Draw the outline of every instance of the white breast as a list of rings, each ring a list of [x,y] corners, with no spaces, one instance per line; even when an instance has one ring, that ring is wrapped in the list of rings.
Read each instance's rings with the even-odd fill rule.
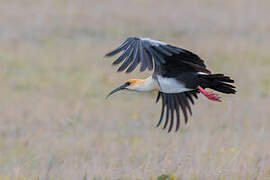
[[[161,92],[168,93],[178,93],[193,90],[191,89],[186,88],[184,84],[178,81],[173,78],[169,78],[163,77],[159,75],[157,75],[157,78],[160,89]]]

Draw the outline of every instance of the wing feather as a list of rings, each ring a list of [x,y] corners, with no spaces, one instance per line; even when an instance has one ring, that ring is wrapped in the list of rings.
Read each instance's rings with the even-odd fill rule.
[[[153,61],[151,56],[147,50],[146,49],[142,52],[144,52],[144,57],[145,55],[148,66],[148,69],[151,70],[153,69]]]
[[[184,104],[187,108],[189,112],[190,115],[192,115],[192,112],[190,104],[187,98],[182,98]],[[185,96],[184,93],[183,95]]]
[[[178,52],[176,49],[169,46],[166,46],[165,45],[161,46],[161,47],[174,54],[179,54],[179,50]]]
[[[176,127],[175,131],[178,131],[180,127],[180,122],[181,124],[180,119],[179,107],[179,103],[178,98],[175,99],[176,105],[176,109],[175,107],[176,111],[176,115],[177,119],[176,123]]]
[[[170,102],[170,96],[167,96],[166,100],[167,99],[166,103],[165,101],[166,107],[166,118],[165,123],[163,127],[164,130],[167,126],[169,118]]]
[[[122,62],[130,53],[132,49],[132,46],[129,46],[120,57],[113,62],[113,65],[116,65]]]
[[[119,68],[117,71],[124,71],[132,61],[132,60],[134,56],[134,48],[131,48],[131,51],[124,62]]]
[[[148,60],[146,58],[148,57],[145,57],[144,51],[141,40],[140,42],[139,51],[140,55],[140,59],[139,59],[141,63],[140,72],[141,72],[145,71],[148,66]]]
[[[183,98],[185,98],[184,94],[182,93],[178,95],[178,98],[180,106],[184,116],[185,122],[186,124],[188,120],[188,117],[185,104],[184,103]]]
[[[175,100],[176,96],[175,98],[174,93],[171,97],[171,104],[170,108],[171,112],[171,117],[170,124],[169,128],[168,133],[171,132],[174,122],[174,111],[176,107],[175,106]]]
[[[154,46],[153,48],[157,51],[167,56],[172,56],[173,54],[165,49],[163,48],[161,47],[163,46]]]
[[[192,113],[189,101],[193,104],[194,104],[194,102],[193,97],[197,97],[194,95],[198,93],[195,91],[186,91],[188,92],[176,93],[167,93],[159,92],[156,101],[157,103],[160,99],[162,100],[161,113],[160,118],[156,126],[157,127],[159,127],[165,115],[165,122],[163,126],[163,130],[164,129],[168,126],[169,123],[169,127],[168,132],[171,132],[172,129],[175,124],[175,131],[178,131],[180,127],[181,122],[180,115],[180,108],[183,113],[184,119],[185,119],[185,123],[187,123],[189,115],[192,116]],[[173,115],[176,115],[176,122],[175,120],[175,116]]]
[[[171,61],[171,57],[177,60],[177,66],[181,66],[181,63],[192,68],[196,71],[209,73],[211,72],[207,70],[203,60],[201,59],[195,54],[187,50],[174,46],[168,44],[160,41],[153,40],[148,38],[136,37],[130,37],[119,46],[119,47],[105,55],[107,57],[113,56],[123,51],[123,53],[112,63],[115,65],[122,63],[117,71],[122,71],[126,70],[126,73],[132,72],[141,62],[140,72],[144,71],[147,69],[152,70],[154,66],[159,68],[166,67],[162,72],[168,71],[172,74],[172,70],[166,69],[173,66],[166,66],[166,64],[170,64],[170,62],[174,64],[176,61]],[[179,72],[178,68],[174,68],[173,71]],[[155,73],[160,73],[156,69],[155,67]],[[186,70],[182,68],[181,71]]]
[[[158,127],[159,127],[162,121],[164,114],[165,103],[164,100],[165,102],[163,95],[163,93],[162,95],[159,91],[159,95],[160,93],[162,97],[162,107],[161,112],[160,119],[157,125],[155,126]],[[155,102],[158,102],[158,98],[157,101]]]
[[[194,101],[192,96],[190,95],[192,94],[186,93],[185,94],[192,104],[193,105],[194,105]]]
[[[129,38],[124,42],[116,49],[110,52],[105,55],[106,56],[108,57],[113,56],[124,50],[129,46],[131,41],[132,41],[131,38]]]
[[[164,64],[166,62],[163,56],[159,53],[153,48],[151,46],[149,47],[151,54],[152,52],[152,57],[153,55],[154,59],[159,61],[159,62]]]
[[[138,54],[139,48],[139,42],[136,42],[135,49],[133,55],[134,53],[133,59],[131,63],[131,64],[126,71],[128,73],[133,71],[139,63],[139,52]]]

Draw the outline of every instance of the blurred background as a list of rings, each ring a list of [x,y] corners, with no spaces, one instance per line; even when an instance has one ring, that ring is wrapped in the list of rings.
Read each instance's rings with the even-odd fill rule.
[[[155,0],[117,0],[113,1],[103,0],[16,0],[12,1],[2,0],[0,8],[0,179],[37,179],[41,180],[54,179],[124,179],[161,179],[168,176],[170,180],[185,179],[270,179],[270,100],[270,33],[270,1],[266,0],[217,0],[171,0],[167,1]],[[114,95],[109,100],[105,100],[106,94],[130,77],[137,78],[147,77],[151,72],[141,73],[137,70],[133,74],[116,73],[116,67],[110,67],[114,58],[105,59],[103,55],[116,47],[129,36],[144,36],[163,41],[191,50],[205,59],[209,69],[213,72],[222,72],[236,80],[237,95],[222,95],[223,103],[210,102],[201,95],[193,108],[193,116],[187,125],[182,127],[180,132],[170,134],[155,127],[160,115],[160,104],[154,104],[155,93],[122,92]]]

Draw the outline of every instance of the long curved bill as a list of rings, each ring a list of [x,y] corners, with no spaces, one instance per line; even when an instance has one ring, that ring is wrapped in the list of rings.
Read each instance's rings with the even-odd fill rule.
[[[110,96],[118,91],[126,89],[126,87],[129,85],[126,84],[124,84],[119,87],[110,92],[106,97],[106,99],[110,97]]]

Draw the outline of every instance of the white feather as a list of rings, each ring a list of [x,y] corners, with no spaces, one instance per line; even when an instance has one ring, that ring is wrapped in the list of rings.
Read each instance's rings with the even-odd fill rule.
[[[143,41],[146,41],[150,42],[153,46],[166,45],[167,45],[167,43],[155,40],[148,38],[140,37],[139,39]]]
[[[163,77],[159,75],[157,75],[157,79],[159,84],[160,90],[161,92],[168,93],[178,93],[193,90],[191,89],[186,88],[184,84],[180,82],[173,78],[169,78]]]
[[[151,76],[147,78],[142,82],[144,83],[139,83],[134,85],[134,86],[128,88],[128,89],[138,91],[150,91],[155,89],[159,89],[157,88],[157,84],[152,77],[153,76]]]
[[[205,75],[209,75],[207,73],[199,72],[196,74]]]

